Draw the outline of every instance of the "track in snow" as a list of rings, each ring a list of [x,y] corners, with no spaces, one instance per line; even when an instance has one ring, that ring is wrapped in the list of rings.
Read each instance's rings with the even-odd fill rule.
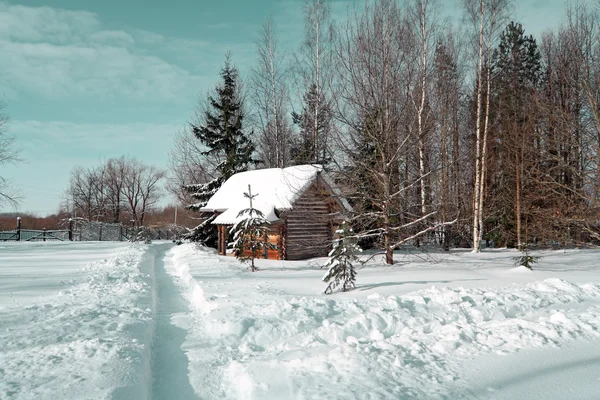
[[[188,374],[188,360],[181,347],[187,332],[171,323],[171,316],[176,313],[189,312],[187,305],[178,287],[173,283],[172,279],[166,272],[164,266],[164,255],[171,245],[167,244],[151,247],[149,251],[152,265],[154,330],[150,359],[151,365],[151,388],[150,392],[153,400],[174,399],[187,400],[198,399],[189,381]]]

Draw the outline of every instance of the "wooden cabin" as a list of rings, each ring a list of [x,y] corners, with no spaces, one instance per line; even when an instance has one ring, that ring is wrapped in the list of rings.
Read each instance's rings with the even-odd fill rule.
[[[235,224],[238,212],[249,206],[248,199],[243,196],[250,184],[253,194],[258,194],[254,201],[254,207],[261,210],[270,224],[270,233],[263,239],[277,245],[277,250],[267,250],[262,255],[265,259],[298,260],[327,255],[331,247],[334,233],[346,214],[353,210],[330,178],[319,165],[301,165],[287,168],[274,168],[249,171],[236,174],[226,181],[201,211],[218,214],[213,223],[218,227],[218,254],[227,255],[227,242],[231,238],[230,229]]]

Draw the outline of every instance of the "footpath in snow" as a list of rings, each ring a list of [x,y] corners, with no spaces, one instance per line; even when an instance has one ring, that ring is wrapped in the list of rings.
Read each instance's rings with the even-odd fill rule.
[[[164,269],[163,260],[172,243],[148,245],[121,243],[0,243],[0,385],[0,399],[116,399],[130,400],[145,399],[198,399],[188,381],[187,359],[181,347],[187,332],[171,324],[171,315],[179,313],[189,314],[187,303]]]
[[[570,359],[557,349],[575,344],[592,349],[600,348],[600,251],[546,252],[537,272],[512,267],[513,251],[493,251],[479,255],[460,253],[434,255],[437,264],[419,261],[423,256],[400,258],[401,264],[391,267],[374,265],[360,269],[357,288],[353,292],[324,296],[319,261],[299,262],[260,261],[261,272],[251,273],[233,258],[216,256],[212,250],[182,244],[167,253],[165,268],[185,294],[191,311],[176,318],[175,323],[187,332],[183,347],[189,361],[190,383],[201,399],[309,399],[510,398],[518,385],[527,386],[526,379],[516,382],[517,377],[531,375],[543,366],[536,363],[535,349],[555,351],[564,358],[555,362],[551,356],[546,359],[546,366],[566,365]],[[584,385],[584,391],[558,392],[552,398],[591,399],[600,397],[600,375]],[[493,367],[509,359],[504,376],[484,372],[486,364]]]

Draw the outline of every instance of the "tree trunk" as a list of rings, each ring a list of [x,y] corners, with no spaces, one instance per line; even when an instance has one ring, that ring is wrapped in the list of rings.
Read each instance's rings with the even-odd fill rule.
[[[480,214],[480,205],[481,187],[480,189],[481,173],[480,167],[481,161],[481,107],[482,89],[483,67],[483,58],[484,20],[485,0],[480,0],[480,18],[479,41],[478,67],[477,74],[476,118],[476,143],[475,174],[473,206],[473,252],[480,252]]]
[[[485,184],[487,165],[487,140],[489,119],[490,105],[491,77],[491,68],[490,64],[491,49],[488,44],[486,67],[486,81],[487,89],[484,109],[485,107],[485,117],[483,131],[483,137],[481,145],[481,157],[480,166],[481,170],[480,174],[479,191],[478,222],[479,229],[478,234],[478,243],[481,243],[484,225],[483,222],[483,210],[485,190]]]
[[[516,170],[515,178],[515,203],[516,225],[516,232],[517,248],[522,251],[521,230],[521,185],[520,166],[519,162],[518,149],[515,155],[515,172]]]

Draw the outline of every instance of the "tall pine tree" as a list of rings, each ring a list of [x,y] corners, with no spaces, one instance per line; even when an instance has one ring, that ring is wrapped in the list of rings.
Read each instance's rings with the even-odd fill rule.
[[[187,185],[185,188],[197,202],[187,207],[192,210],[198,210],[205,206],[210,199],[228,178],[237,173],[245,171],[256,161],[252,157],[255,149],[253,144],[243,129],[244,111],[242,100],[239,93],[239,79],[237,69],[232,66],[229,55],[221,72],[222,81],[215,89],[215,93],[208,96],[208,108],[203,112],[201,124],[191,124],[191,129],[194,135],[206,149],[202,153],[207,159],[219,161],[214,167],[214,179],[205,183]],[[217,233],[212,223],[216,216],[210,215],[205,218],[202,223],[192,230],[186,238],[193,241],[202,243],[208,246],[215,247],[217,242]]]

